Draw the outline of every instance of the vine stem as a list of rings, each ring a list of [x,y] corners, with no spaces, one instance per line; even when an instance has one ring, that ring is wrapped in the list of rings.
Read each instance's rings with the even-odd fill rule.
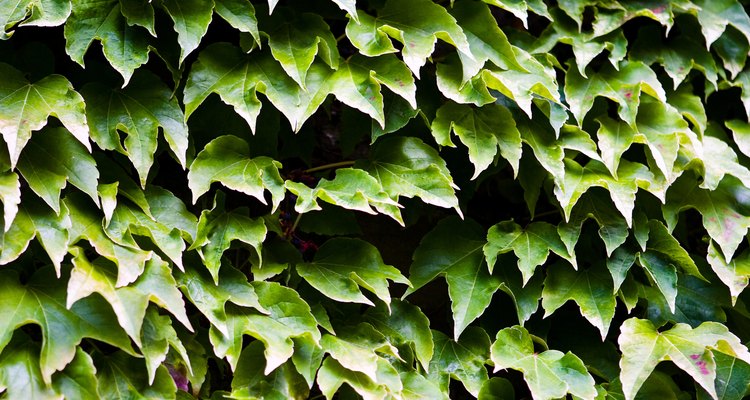
[[[324,170],[350,166],[354,165],[355,161],[342,161],[340,162],[332,163],[319,166],[308,169],[303,172],[305,173],[312,173],[322,171]]]

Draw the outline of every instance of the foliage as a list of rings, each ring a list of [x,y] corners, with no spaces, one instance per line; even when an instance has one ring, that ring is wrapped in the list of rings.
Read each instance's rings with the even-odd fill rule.
[[[750,201],[750,20],[745,1],[505,0],[0,0],[0,216],[0,395],[9,398],[304,399],[576,398],[593,399],[683,398],[742,399],[750,386],[750,313],[748,309]]]

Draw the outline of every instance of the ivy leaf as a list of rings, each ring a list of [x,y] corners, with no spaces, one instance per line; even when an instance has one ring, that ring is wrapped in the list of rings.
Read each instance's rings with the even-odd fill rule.
[[[153,384],[155,379],[158,368],[165,360],[170,349],[177,353],[181,359],[187,366],[189,373],[191,369],[190,360],[186,349],[177,336],[177,334],[172,326],[170,317],[163,315],[159,315],[155,308],[151,307],[146,310],[143,320],[141,335],[141,350],[146,360],[146,367],[148,372],[149,384]],[[173,285],[170,289],[174,289]]]
[[[630,125],[624,122],[615,120],[606,116],[596,117],[596,121],[599,125],[597,132],[598,147],[600,152],[602,161],[614,178],[619,178],[617,173],[622,156],[629,147],[634,143],[636,132]]]
[[[357,165],[366,170],[378,180],[387,194],[394,198],[401,196],[411,198],[415,196],[419,197],[426,203],[446,208],[454,208],[461,215],[454,189],[455,185],[445,162],[434,149],[417,138],[411,137],[392,137],[380,141],[370,155],[370,160]]]
[[[68,213],[67,207],[62,207],[61,212],[57,215],[48,208],[37,201],[25,200],[19,212],[8,231],[0,233],[0,264],[5,265],[17,259],[27,248],[31,240],[36,237],[46,252],[55,267],[56,274],[60,276],[60,267],[68,249],[68,231],[71,225]]]
[[[393,393],[399,393],[403,387],[397,371],[389,361],[390,358],[402,361],[396,348],[391,345],[381,333],[367,323],[361,323],[340,332],[336,336],[325,334],[321,340],[321,345],[324,351],[348,370],[362,373],[377,384],[385,386],[386,390]]]
[[[730,120],[725,122],[725,126],[732,131],[734,141],[742,154],[746,155],[746,156],[750,154],[750,125],[746,122],[739,120]]]
[[[26,337],[22,339],[11,341],[9,348],[4,351],[0,357],[0,386],[5,395],[14,398],[40,399],[45,400],[63,400],[63,396],[43,381],[39,367],[39,347]],[[96,395],[96,383],[94,379],[94,398]],[[82,352],[77,348],[77,353]]]
[[[636,130],[636,117],[639,107],[642,92],[647,94],[661,101],[666,103],[666,95],[653,70],[641,62],[630,61],[621,63],[619,71],[610,65],[605,65],[600,71],[590,74],[585,78],[572,66],[568,69],[565,80],[565,96],[571,111],[581,127],[583,119],[592,107],[596,97],[602,96],[618,103],[618,113],[621,119]]]
[[[542,306],[545,310],[545,317],[550,315],[569,300],[575,301],[578,305],[583,316],[599,330],[604,341],[615,313],[616,302],[613,291],[610,287],[612,280],[609,274],[601,264],[596,264],[584,271],[575,271],[560,262],[547,268],[547,276],[544,282],[544,289],[542,293]]]
[[[0,198],[3,203],[3,217],[4,221],[3,226],[3,232],[7,232],[13,227],[13,223],[18,213],[19,205],[21,202],[21,186],[19,177],[17,173],[10,171],[6,171],[0,174]]]
[[[333,358],[327,357],[323,362],[320,368],[316,379],[318,386],[326,399],[333,399],[334,395],[343,384],[346,383],[366,400],[382,399],[389,395],[386,387],[374,381],[364,373],[350,370],[346,368]]]
[[[385,308],[379,306],[367,310],[365,315],[368,322],[380,332],[387,336],[392,343],[410,343],[414,350],[417,359],[425,370],[429,372],[429,365],[434,353],[434,346],[432,332],[429,327],[429,320],[418,307],[406,302],[394,298],[389,307]]]
[[[501,222],[491,227],[487,234],[487,242],[483,247],[483,252],[491,271],[495,267],[498,255],[512,251],[518,259],[518,268],[521,272],[523,277],[523,285],[525,286],[534,274],[536,267],[545,263],[550,251],[565,259],[577,268],[577,264],[574,256],[568,253],[568,250],[558,234],[554,226],[545,222],[533,222],[524,228],[510,220]]]
[[[473,221],[462,221],[455,217],[442,219],[431,232],[424,236],[414,254],[409,277],[413,286],[406,291],[405,297],[414,292],[439,276],[444,276],[448,284],[454,323],[454,338],[458,338],[463,330],[474,320],[481,315],[489,304],[494,293],[501,285],[500,279],[489,274],[482,249],[486,243],[482,229]]]
[[[84,56],[93,41],[97,40],[101,42],[103,52],[105,57],[112,67],[120,73],[124,80],[123,87],[127,85],[134,71],[148,61],[149,50],[147,30],[142,27],[129,25],[127,19],[122,15],[120,1],[116,0],[83,0],[77,1],[73,5],[72,13],[65,23],[64,33],[66,40],[66,51],[73,61],[84,67]]]
[[[306,75],[315,58],[316,54],[334,70],[338,69],[340,56],[339,57],[336,40],[330,28],[320,15],[309,13],[296,14],[287,7],[276,11],[270,18],[262,19],[260,28],[268,37],[268,42],[272,55],[280,63],[287,75],[305,89]]]
[[[701,26],[701,30],[705,38],[707,48],[711,46],[722,34],[725,30],[727,26],[731,25],[744,34],[747,39],[750,40],[750,19],[741,4],[735,0],[723,0],[715,1],[697,0],[693,2],[700,7],[700,11],[695,13]]]
[[[315,188],[310,188],[304,184],[287,180],[284,187],[297,196],[294,210],[301,214],[314,210],[322,210],[317,202],[318,199],[348,209],[360,211],[370,214],[376,214],[372,207],[378,212],[388,215],[402,225],[404,224],[399,208],[401,207],[398,203],[390,198],[376,179],[363,170],[354,168],[342,168],[336,170],[336,175],[333,180],[321,179]]]
[[[438,38],[453,45],[468,57],[473,58],[466,36],[454,18],[443,7],[428,0],[388,0],[383,8],[378,10],[378,17],[372,17],[364,13],[359,13],[359,22],[350,19],[346,29],[347,36],[353,45],[358,48],[363,55],[370,57],[376,56],[396,51],[388,37],[398,40],[403,44],[402,55],[404,61],[415,75],[419,78],[419,70],[433,51]]]
[[[128,24],[132,26],[137,25],[146,28],[153,37],[156,37],[155,24],[155,14],[152,2],[147,0],[120,1],[120,10],[122,14],[127,20]]]
[[[512,47],[503,31],[498,27],[497,23],[488,6],[481,2],[470,2],[462,1],[452,6],[449,11],[465,34],[469,45],[471,57],[459,51],[463,72],[462,82],[466,82],[480,71],[488,60],[496,66],[503,69],[511,69],[524,70],[517,60]]]
[[[252,3],[248,0],[214,0],[214,11],[232,26],[242,32],[250,33],[257,43],[260,43],[260,35],[258,31],[258,22],[255,13],[255,9]]]
[[[2,27],[0,34],[0,39],[7,40],[14,32],[15,25],[24,26],[58,26],[64,23],[69,16],[72,8],[70,1],[23,0],[14,4],[4,4],[0,12],[0,27]]]
[[[727,400],[739,400],[745,397],[747,393],[749,383],[747,378],[750,373],[750,365],[739,359],[720,352],[713,353],[716,364],[716,378],[715,382],[718,399]],[[698,397],[701,397],[699,393]]]
[[[229,336],[229,328],[227,324],[228,317],[226,313],[227,303],[230,302],[238,306],[251,307],[263,313],[269,313],[261,304],[254,286],[249,283],[243,273],[231,266],[220,269],[219,280],[220,285],[215,283],[202,268],[187,268],[184,274],[179,274],[177,280],[180,287],[191,303],[197,307],[200,311],[219,332],[225,336]]]
[[[485,363],[489,356],[490,338],[483,329],[476,327],[469,327],[456,342],[440,332],[432,331],[435,342],[436,351],[430,363],[430,372],[429,377],[432,381],[436,381],[444,393],[448,393],[449,386],[451,378],[461,381],[466,389],[472,395],[477,396],[483,384],[489,379]]]
[[[644,98],[638,110],[637,123],[636,129],[638,133],[635,138],[635,142],[646,143],[653,159],[661,173],[671,182],[674,178],[673,168],[679,152],[681,138],[690,138],[695,136],[689,128],[687,123],[676,109],[665,103],[651,98]]]
[[[253,282],[252,285],[263,308],[269,311],[268,315],[261,314],[256,311],[249,309],[234,307],[227,311],[227,318],[228,336],[221,333],[216,327],[212,326],[209,336],[217,356],[221,358],[226,357],[231,367],[235,370],[242,348],[242,342],[243,334],[248,334],[260,340],[265,346],[266,367],[264,373],[268,374],[292,357],[294,350],[293,337],[310,336],[316,343],[320,338],[320,333],[317,328],[317,322],[310,311],[309,305],[292,289],[282,286],[278,283],[262,282]]]
[[[226,43],[216,43],[208,47],[200,53],[198,61],[191,65],[191,71],[184,90],[185,118],[189,117],[212,92],[218,94],[225,103],[231,105],[239,115],[243,117],[254,132],[261,105],[256,92],[264,93],[272,104],[286,116],[295,132],[299,130],[305,120],[313,114],[329,94],[327,82],[332,72],[327,66],[315,64],[308,70],[304,89],[288,76],[279,63],[267,51],[255,52],[248,55],[238,48]]]
[[[246,209],[240,209],[228,212],[224,208],[224,202],[223,195],[216,194],[213,209],[203,211],[199,220],[195,241],[189,249],[200,249],[200,254],[206,267],[209,271],[217,284],[219,279],[219,270],[223,253],[230,247],[232,241],[239,240],[253,247],[260,257],[262,243],[266,236],[267,229],[262,219],[252,219],[246,216]]]
[[[288,363],[282,365],[266,377],[264,373],[266,360],[263,354],[263,344],[259,341],[254,341],[242,350],[232,381],[232,396],[239,398],[255,398],[272,399],[307,398],[309,393],[309,389],[303,377]]]
[[[99,395],[103,398],[116,398],[124,396],[132,398],[146,398],[175,399],[177,389],[175,383],[164,365],[158,367],[153,383],[149,385],[149,379],[140,359],[126,355],[122,352],[116,352],[110,355],[97,357],[94,359],[99,381]]]
[[[98,395],[98,381],[96,377],[96,370],[90,355],[78,347],[75,356],[71,362],[66,368],[56,374],[53,378],[53,387],[66,398],[96,398]]]
[[[267,204],[264,195],[265,190],[270,191],[272,204],[272,213],[284,198],[284,183],[278,170],[282,166],[279,162],[265,156],[250,158],[250,151],[247,142],[235,136],[225,135],[217,138],[208,143],[205,147],[197,156],[190,166],[188,176],[188,184],[193,195],[193,202],[209,190],[211,183],[218,182],[231,189],[244,193],[257,199],[263,204]]]
[[[169,269],[166,263],[156,258],[152,258],[147,264],[143,274],[132,284],[126,287],[116,288],[115,283],[115,272],[104,263],[90,262],[84,255],[82,249],[74,247],[69,252],[73,255],[73,267],[67,287],[67,307],[71,308],[78,301],[89,296],[94,293],[98,293],[111,305],[120,325],[136,344],[141,347],[141,330],[149,301],[156,303],[168,310],[185,326],[192,330],[190,322],[187,317],[183,300]]]
[[[444,105],[438,110],[435,118],[432,123],[431,128],[433,134],[440,145],[455,147],[450,138],[450,131],[454,132],[469,150],[469,158],[474,165],[474,179],[494,161],[499,146],[501,155],[510,163],[515,173],[518,171],[522,148],[521,143],[521,135],[509,110],[501,105],[493,104],[478,108],[449,102]]]
[[[73,88],[72,84],[64,77],[59,75],[50,75],[34,83],[29,82],[20,71],[6,64],[0,63],[0,76],[4,76],[0,84],[0,131],[7,146],[11,167],[15,167],[22,150],[31,137],[32,131],[37,131],[46,125],[49,116],[55,116],[70,132],[77,139],[91,152],[91,148],[88,139],[89,132],[84,113],[84,100]]]
[[[717,398],[714,382],[716,375],[715,352],[721,352],[747,362],[750,358],[747,348],[724,325],[714,322],[705,322],[696,328],[680,323],[665,331],[658,331],[650,321],[632,318],[623,323],[618,343],[623,354],[620,364],[621,371],[620,378],[626,399],[633,399],[643,383],[660,361],[669,360],[689,375],[714,398]]]
[[[210,2],[199,0],[161,0],[161,4],[174,23],[174,29],[178,35],[178,42],[181,48],[179,61],[181,65],[187,56],[198,47],[201,39],[206,33],[212,18],[214,4],[211,0]]]
[[[373,293],[390,307],[390,297],[388,280],[409,285],[409,281],[395,267],[384,264],[377,248],[362,240],[347,238],[334,238],[325,242],[316,253],[313,261],[309,263],[297,264],[296,269],[300,276],[312,286],[328,297],[337,301],[361,303],[375,306],[372,302],[360,292],[360,287]]]
[[[670,188],[666,203],[661,207],[670,232],[676,225],[679,211],[689,208],[697,209],[702,215],[702,223],[709,235],[720,247],[727,263],[730,262],[737,248],[744,238],[750,225],[750,218],[741,213],[737,201],[734,187],[732,182],[724,179],[715,192],[701,189],[696,181],[688,179],[678,179]]]
[[[60,195],[62,190],[69,182],[89,196],[93,201],[98,203],[97,185],[99,177],[96,162],[83,145],[73,139],[68,131],[62,128],[48,128],[35,135],[28,143],[18,162],[18,169],[32,190],[46,202],[56,213],[60,214]]]
[[[497,334],[496,339],[491,348],[491,359],[495,365],[495,372],[509,368],[522,372],[534,399],[553,399],[563,397],[568,393],[583,398],[594,398],[597,394],[594,384],[594,380],[588,372],[583,362],[575,355],[569,352],[564,354],[556,350],[548,350],[538,353],[534,352],[534,346],[531,337],[526,329],[520,326],[501,329]]]
[[[416,90],[414,79],[405,64],[392,55],[385,55],[373,58],[367,58],[355,55],[341,65],[329,79],[330,91],[342,102],[365,113],[377,121],[381,127],[385,129],[385,119],[383,97],[381,90],[381,84],[386,86],[396,94],[408,101],[412,108],[417,109],[415,94]]]
[[[739,179],[745,187],[750,187],[750,170],[738,162],[737,154],[734,151],[727,143],[717,138],[709,136],[704,136],[702,146],[703,181],[700,187],[711,190],[715,190],[725,175],[731,175]]]
[[[138,172],[141,186],[145,187],[146,180],[157,149],[157,139],[160,127],[170,148],[182,166],[186,166],[186,154],[188,146],[188,131],[177,99],[172,96],[172,92],[159,78],[149,73],[138,73],[125,89],[111,88],[96,82],[85,86],[82,91],[87,104],[87,116],[92,138],[102,149],[116,150],[128,156]],[[121,132],[126,134],[123,146],[120,141]]]
[[[599,224],[599,235],[604,242],[606,248],[607,256],[610,256],[614,250],[624,243],[628,236],[628,229],[627,224],[617,209],[613,206],[611,201],[599,192],[591,192],[583,196],[577,203],[576,207],[574,207],[568,222],[563,224],[558,225],[558,232],[569,253],[573,254],[576,243],[580,236],[583,223],[591,217]]]
[[[750,261],[748,253],[744,252],[736,256],[729,262],[726,261],[713,241],[708,244],[707,261],[720,280],[728,287],[732,298],[732,305],[734,305],[738,297],[741,293],[748,285],[750,277]]]
[[[0,312],[7,317],[0,320],[0,349],[4,349],[8,344],[14,331],[21,326],[31,323],[39,325],[44,338],[40,355],[41,374],[45,382],[49,382],[53,373],[61,370],[74,359],[77,346],[83,338],[94,338],[132,353],[130,341],[124,331],[118,328],[117,322],[107,303],[102,299],[94,297],[82,300],[69,309],[65,307],[66,289],[58,283],[51,268],[38,271],[25,285],[20,283],[17,273],[7,269],[0,272],[0,287],[4,295],[0,301]]]
[[[540,0],[522,0],[518,1],[512,0],[483,0],[484,2],[500,8],[511,13],[519,19],[523,24],[524,28],[528,28],[528,10],[536,14],[536,15],[551,19],[546,4]]]

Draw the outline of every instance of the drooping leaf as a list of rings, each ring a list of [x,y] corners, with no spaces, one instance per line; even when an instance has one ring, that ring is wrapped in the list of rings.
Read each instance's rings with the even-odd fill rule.
[[[713,241],[710,241],[708,248],[707,261],[720,280],[728,287],[734,304],[740,294],[748,285],[750,277],[750,260],[747,252],[742,253],[733,258],[730,262],[726,262],[725,258],[720,253]]]
[[[260,41],[260,35],[258,31],[258,22],[255,13],[255,9],[252,3],[248,0],[214,0],[214,11],[236,29],[251,34],[258,44]]]
[[[74,2],[72,13],[65,23],[66,53],[77,63],[84,67],[84,55],[95,40],[100,41],[105,58],[120,74],[124,81],[123,86],[127,85],[134,71],[148,61],[149,53],[148,30],[142,27],[129,25],[127,20],[122,14],[119,0],[83,0]]]
[[[214,207],[210,210],[204,210],[198,222],[196,238],[190,249],[198,249],[205,265],[217,284],[219,279],[219,270],[223,253],[231,246],[232,241],[238,240],[253,247],[260,257],[262,243],[266,236],[267,230],[266,226],[262,219],[253,219],[248,217],[244,209],[225,211],[223,196],[217,195],[214,202]]]
[[[602,161],[610,172],[613,177],[619,178],[617,173],[622,156],[630,147],[634,142],[636,131],[628,124],[622,121],[617,121],[606,116],[600,116],[595,120],[599,125],[597,132],[598,146]]]
[[[255,198],[263,204],[267,204],[264,195],[265,190],[269,191],[271,195],[272,213],[277,208],[284,196],[284,190],[283,181],[278,171],[281,166],[279,162],[265,156],[250,158],[248,143],[236,136],[226,135],[212,140],[197,156],[190,166],[188,176],[188,184],[193,195],[193,202],[209,190],[211,183],[218,182],[231,189],[239,191]]]
[[[148,73],[138,73],[124,89],[111,88],[99,83],[93,83],[85,86],[82,91],[87,104],[87,116],[92,138],[102,149],[116,150],[128,156],[138,172],[142,188],[144,187],[157,149],[157,140],[160,128],[173,153],[182,166],[186,167],[186,153],[188,146],[188,134],[184,116],[176,99],[168,88],[155,75]],[[121,132],[127,134],[123,144],[120,138]]]
[[[438,331],[432,331],[435,342],[436,351],[430,363],[430,369],[429,378],[437,383],[444,393],[447,393],[451,378],[461,381],[466,390],[473,395],[477,396],[482,386],[488,379],[488,373],[485,365],[489,357],[490,339],[486,332],[482,329],[477,327],[470,327],[455,341]]]
[[[5,350],[0,357],[0,389],[7,397],[46,400],[62,400],[64,397],[43,380],[39,366],[39,349],[27,336],[20,339],[11,341],[10,348]],[[96,387],[94,382],[94,395],[96,395]]]
[[[232,396],[242,398],[258,398],[280,400],[295,398],[308,398],[309,390],[303,377],[288,362],[282,365],[267,376],[264,376],[266,360],[263,354],[263,344],[259,341],[254,341],[244,348],[239,359],[232,382]]]
[[[190,53],[198,47],[201,39],[206,33],[212,17],[214,5],[213,1],[193,0],[161,0],[161,5],[174,22],[174,29],[178,35],[178,42],[181,48],[179,60],[180,65]]]
[[[272,55],[281,65],[286,73],[290,77],[302,87],[305,88],[307,72],[317,55],[327,64],[335,70],[339,67],[339,56],[335,38],[328,25],[319,14],[307,13],[296,14],[291,9],[283,8],[273,13],[271,17],[261,20],[260,29],[269,37],[268,42]]]
[[[383,139],[372,152],[370,160],[355,166],[361,166],[378,180],[387,194],[394,198],[402,196],[410,198],[416,196],[420,198],[426,203],[448,208],[453,208],[461,214],[455,194],[453,180],[445,162],[434,149],[417,138],[411,137],[396,137]]]
[[[66,398],[94,398],[98,396],[98,388],[99,384],[96,375],[96,370],[90,355],[78,347],[74,359],[61,371],[56,373],[53,377],[53,387]]]
[[[86,122],[83,97],[74,90],[72,85],[65,77],[58,75],[50,75],[36,82],[32,83],[27,80],[23,73],[6,64],[0,63],[0,76],[4,76],[0,83],[0,131],[7,146],[11,167],[15,167],[22,150],[30,139],[33,131],[37,131],[46,125],[49,116],[55,116],[67,128],[70,133],[90,151],[89,137],[89,129]]]
[[[454,338],[458,338],[463,330],[474,320],[481,315],[489,304],[493,294],[501,285],[500,279],[489,274],[482,249],[486,243],[484,233],[474,221],[462,221],[455,217],[450,217],[441,221],[431,232],[424,236],[419,246],[415,251],[410,269],[409,279],[413,286],[407,290],[405,295],[411,294],[439,276],[443,276],[448,284],[454,323]]]
[[[709,47],[718,39],[729,25],[732,26],[744,34],[747,39],[750,40],[750,18],[741,4],[735,0],[720,0],[716,1],[696,0],[694,2],[701,10],[695,13],[701,26],[701,30],[705,38],[706,46]]]
[[[155,26],[155,15],[153,3],[148,0],[126,0],[124,1],[120,1],[121,13],[126,18],[129,25],[137,25],[146,28],[152,36],[156,37]]]
[[[149,384],[153,384],[155,379],[158,368],[165,360],[170,349],[177,353],[181,359],[187,366],[189,371],[191,368],[190,360],[185,347],[179,339],[171,323],[171,319],[167,316],[159,314],[154,307],[150,307],[146,311],[143,321],[141,335],[141,343],[140,347],[146,361],[146,367],[148,372]],[[173,285],[170,289],[174,289]]]
[[[88,195],[93,201],[98,202],[97,188],[99,175],[95,161],[87,151],[85,147],[73,139],[67,130],[60,128],[45,129],[36,134],[27,144],[18,162],[18,169],[31,189],[49,205],[56,213],[60,213],[60,195],[62,190],[69,182]]]
[[[390,297],[388,280],[399,283],[409,285],[409,281],[395,267],[384,264],[377,248],[362,240],[346,238],[333,238],[322,245],[316,253],[312,262],[299,264],[296,267],[297,272],[312,286],[328,297],[338,301],[359,303],[374,305],[368,298],[361,293],[360,287],[371,292],[388,305],[390,305]]]
[[[599,72],[590,73],[586,79],[572,66],[568,68],[565,83],[565,96],[570,109],[580,126],[583,122],[584,118],[593,105],[596,97],[603,96],[617,103],[619,117],[636,130],[636,117],[639,107],[642,92],[664,102],[666,101],[666,95],[653,70],[641,62],[621,62],[619,70],[607,64]]]
[[[534,399],[554,399],[566,396],[567,392],[582,398],[594,398],[597,392],[594,386],[594,381],[583,362],[573,353],[565,353],[555,350],[547,350],[538,353],[534,351],[534,347],[530,334],[525,328],[517,326],[500,330],[497,334],[496,339],[491,348],[491,359],[495,365],[495,371],[509,368],[522,372]]]
[[[432,132],[439,144],[454,147],[453,143],[449,137],[452,130],[469,150],[469,158],[474,165],[473,180],[494,161],[499,147],[500,153],[511,165],[513,170],[517,173],[521,156],[521,135],[517,128],[509,110],[501,105],[493,104],[478,108],[452,103],[447,103],[439,109],[431,127]]]
[[[66,290],[58,282],[51,267],[38,271],[26,284],[21,284],[17,273],[6,269],[0,272],[0,286],[4,295],[0,300],[0,312],[7,317],[0,319],[0,348],[6,348],[14,331],[24,325],[32,323],[40,327],[44,339],[39,357],[39,364],[44,382],[50,382],[53,372],[61,370],[74,359],[77,345],[85,338],[93,338],[133,353],[128,337],[118,326],[115,316],[110,310],[109,306],[103,299],[94,297],[79,301],[69,309],[65,306]]]
[[[354,168],[342,168],[336,170],[336,176],[333,180],[321,179],[313,189],[301,183],[286,180],[284,187],[297,196],[295,211],[302,213],[321,209],[317,202],[318,199],[347,209],[361,211],[369,214],[384,213],[403,225],[403,220],[399,209],[401,206],[386,193],[378,180],[363,170]]]
[[[429,364],[434,352],[434,346],[432,332],[429,327],[429,320],[418,307],[401,300],[393,299],[389,308],[379,307],[369,309],[366,313],[367,321],[380,332],[387,336],[392,343],[410,343],[419,362],[425,370],[429,372]]]
[[[616,301],[614,291],[610,288],[611,278],[603,265],[595,264],[588,269],[576,272],[564,264],[560,263],[548,267],[542,295],[542,306],[545,310],[545,316],[550,315],[569,300],[575,301],[581,310],[581,314],[599,330],[604,341],[615,313]]]
[[[346,30],[346,35],[355,47],[359,49],[361,54],[371,57],[393,52],[396,52],[390,38],[396,39],[404,45],[401,51],[405,63],[417,77],[426,60],[433,52],[438,38],[453,45],[468,57],[473,58],[466,36],[456,21],[443,7],[428,0],[388,0],[383,8],[378,10],[378,17],[373,17],[364,13],[358,13],[358,22],[353,19],[349,21]]]
[[[57,26],[63,24],[69,16],[72,8],[70,1],[30,0],[24,0],[22,1],[3,3],[0,9],[0,27],[2,27],[0,34],[0,39],[5,40],[9,38],[14,32],[17,24],[21,26]]]
[[[577,269],[577,264],[574,254],[569,254],[565,245],[561,240],[554,226],[544,222],[534,222],[524,228],[512,221],[505,221],[492,226],[487,233],[487,242],[483,247],[483,252],[491,271],[494,268],[498,255],[512,251],[518,259],[518,269],[522,272],[524,286],[531,279],[536,268],[546,262],[548,256],[551,251],[570,262]]]
[[[317,327],[317,322],[311,313],[309,305],[302,299],[296,291],[274,282],[253,282],[252,285],[263,308],[268,310],[269,314],[265,315],[251,309],[236,307],[229,309],[226,314],[227,320],[226,324],[228,336],[220,332],[216,327],[212,326],[209,336],[215,352],[218,357],[227,359],[231,367],[235,369],[242,350],[243,335],[247,334],[260,340],[265,346],[266,367],[264,371],[266,375],[291,358],[294,351],[293,337],[307,336],[316,342],[320,339],[320,333]]]
[[[716,389],[713,381],[716,376],[716,365],[713,353],[720,352],[747,362],[750,358],[747,348],[724,325],[714,322],[706,322],[695,328],[682,324],[677,324],[665,331],[658,331],[650,321],[632,318],[623,323],[618,341],[623,356],[620,362],[621,371],[620,378],[626,399],[633,399],[643,383],[659,362],[669,360],[688,374],[714,398],[716,398]]]
[[[302,125],[317,109],[329,94],[330,87],[327,83],[332,72],[327,66],[314,63],[307,72],[304,90],[289,76],[268,51],[253,52],[248,56],[242,50],[226,43],[214,43],[201,52],[197,61],[191,67],[184,94],[185,115],[187,119],[212,92],[218,94],[225,103],[231,105],[239,115],[243,117],[254,132],[261,104],[257,96],[258,92],[265,94],[272,104],[286,116],[294,131],[298,131]]]
[[[323,362],[316,379],[318,386],[326,399],[333,399],[335,394],[344,383],[346,383],[366,400],[384,399],[388,394],[387,388],[383,385],[380,385],[365,374],[361,372],[350,370],[344,367],[332,357],[327,357]]]
[[[21,189],[20,180],[18,174],[12,171],[5,171],[0,176],[0,199],[3,203],[3,217],[4,221],[3,226],[3,232],[6,232],[10,230],[18,212],[18,208],[21,201]]]
[[[628,236],[628,229],[626,221],[612,203],[609,198],[598,192],[590,192],[581,198],[574,207],[568,222],[558,225],[558,232],[561,239],[570,253],[574,251],[575,246],[580,236],[583,223],[590,218],[594,219],[599,225],[599,235],[604,242],[608,257],[616,249],[625,242]]]
[[[99,385],[99,395],[103,398],[144,398],[175,399],[177,388],[173,379],[165,366],[159,366],[152,384],[149,384],[149,377],[143,367],[142,360],[128,355],[122,352],[116,352],[106,356],[102,355],[93,359],[98,373]]]

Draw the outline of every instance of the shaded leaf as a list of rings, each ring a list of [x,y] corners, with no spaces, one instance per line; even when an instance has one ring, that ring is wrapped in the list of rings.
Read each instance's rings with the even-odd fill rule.
[[[429,328],[429,320],[418,307],[405,301],[393,299],[390,308],[377,307],[366,311],[365,315],[368,322],[380,332],[387,336],[392,343],[408,343],[412,346],[417,359],[424,369],[428,372],[430,361],[434,353],[434,346],[432,332]]]
[[[254,341],[242,351],[232,381],[232,396],[243,398],[252,398],[275,399],[281,400],[293,398],[308,398],[309,389],[305,381],[290,363],[285,363],[268,375],[264,373],[266,361],[263,352],[263,344],[259,341]]]
[[[213,11],[213,1],[193,0],[161,0],[161,5],[167,12],[174,23],[174,29],[178,35],[178,42],[181,48],[179,61],[181,65],[186,57],[194,50],[198,47],[201,39],[206,33],[212,17]]]
[[[177,390],[175,383],[165,366],[158,366],[153,384],[148,384],[148,377],[140,359],[129,356],[122,352],[116,352],[110,355],[95,357],[94,361],[98,373],[99,385],[99,394],[101,398],[110,399],[126,397],[135,398],[146,398],[175,399]]]
[[[484,383],[489,379],[485,364],[489,357],[490,338],[483,329],[476,327],[468,327],[456,341],[437,331],[433,331],[436,351],[430,364],[430,370],[429,379],[436,382],[444,393],[448,393],[450,379],[455,379],[461,381],[466,390],[473,395],[477,397]]]

